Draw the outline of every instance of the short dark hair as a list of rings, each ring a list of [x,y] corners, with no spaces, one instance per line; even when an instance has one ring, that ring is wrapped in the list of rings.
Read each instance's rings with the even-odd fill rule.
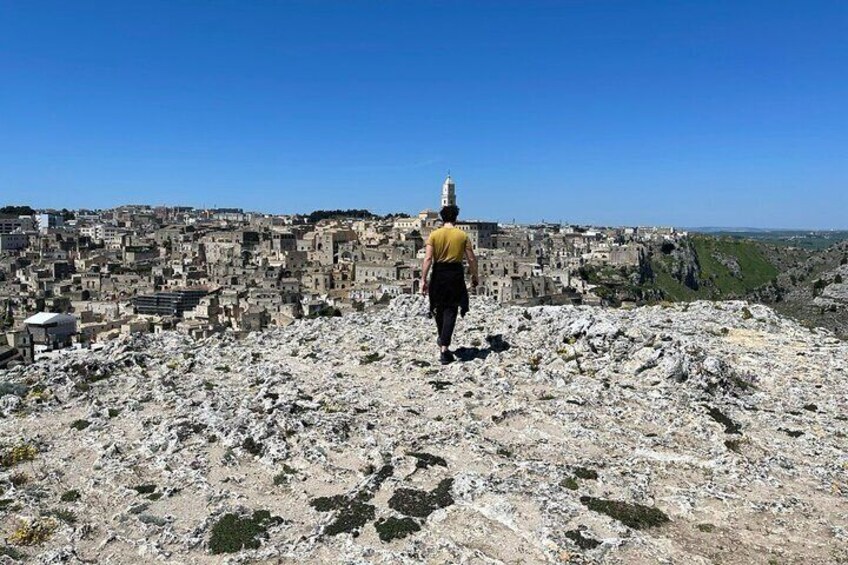
[[[456,222],[459,214],[459,208],[455,205],[449,205],[443,207],[440,212],[440,215],[443,221],[451,223]]]

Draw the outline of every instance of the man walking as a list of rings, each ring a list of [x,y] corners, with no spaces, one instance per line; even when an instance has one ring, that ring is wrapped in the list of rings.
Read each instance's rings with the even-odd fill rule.
[[[426,254],[422,268],[421,293],[429,295],[430,313],[435,317],[438,334],[437,342],[440,348],[440,363],[447,364],[454,360],[450,347],[458,313],[464,317],[469,307],[469,298],[464,276],[463,259],[467,260],[471,274],[472,289],[478,286],[477,261],[467,234],[455,226],[460,209],[454,205],[449,205],[442,208],[440,214],[444,225],[430,234],[426,246]],[[428,276],[432,266],[432,277],[428,285]]]

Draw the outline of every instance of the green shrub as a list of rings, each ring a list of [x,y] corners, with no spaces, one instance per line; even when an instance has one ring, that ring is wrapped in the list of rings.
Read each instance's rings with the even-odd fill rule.
[[[63,502],[75,502],[81,498],[79,491],[74,489],[72,489],[63,493],[59,499]]]
[[[77,520],[77,515],[72,511],[65,509],[58,508],[50,510],[45,513],[46,515],[54,517],[70,525],[76,524]]]

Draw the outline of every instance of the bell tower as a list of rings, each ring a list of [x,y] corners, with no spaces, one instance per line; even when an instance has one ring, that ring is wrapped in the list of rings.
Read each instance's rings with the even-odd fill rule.
[[[441,207],[450,206],[456,206],[456,199],[455,184],[450,175],[449,171],[447,177],[445,180],[442,187],[441,202]]]

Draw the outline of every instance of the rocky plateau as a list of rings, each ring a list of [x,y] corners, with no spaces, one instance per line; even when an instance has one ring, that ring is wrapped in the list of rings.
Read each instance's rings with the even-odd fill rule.
[[[0,373],[0,563],[345,563],[796,564],[848,564],[848,344],[826,330],[805,328],[764,306],[737,302],[702,302],[623,309],[580,307],[503,307],[478,297],[457,329],[455,364],[438,366],[434,327],[423,298],[404,295],[380,310],[312,320],[242,337],[226,333],[196,342],[178,333],[131,336],[107,343],[102,349],[60,353],[38,363]]]

